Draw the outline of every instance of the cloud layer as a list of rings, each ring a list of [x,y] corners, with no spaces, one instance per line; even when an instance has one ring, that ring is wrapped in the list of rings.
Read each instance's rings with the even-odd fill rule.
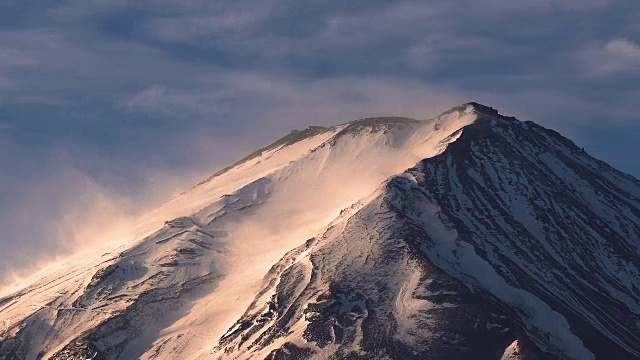
[[[34,259],[60,250],[64,235],[50,240],[51,226],[75,211],[96,203],[96,213],[109,212],[101,204],[106,202],[124,218],[171,195],[173,191],[289,131],[313,124],[328,125],[366,116],[399,115],[426,118],[459,103],[474,100],[493,106],[505,113],[554,127],[577,141],[594,154],[639,177],[640,168],[634,155],[638,152],[640,70],[640,3],[633,0],[491,1],[392,1],[369,0],[306,2],[283,0],[216,2],[200,0],[67,0],[52,2],[36,0],[11,0],[0,3],[0,192],[1,244],[6,250],[0,258],[0,272],[33,265]],[[94,200],[78,201],[86,189]]]

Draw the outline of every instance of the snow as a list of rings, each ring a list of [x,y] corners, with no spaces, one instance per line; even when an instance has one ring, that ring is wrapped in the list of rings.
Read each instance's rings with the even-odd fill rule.
[[[554,347],[576,360],[589,359],[595,359],[594,355],[588,350],[577,336],[572,333],[569,324],[562,315],[554,311],[545,303],[533,295],[523,290],[509,286],[505,281],[494,269],[492,265],[477,255],[473,246],[459,239],[456,231],[445,226],[439,218],[440,209],[427,198],[423,196],[414,179],[409,175],[395,177],[393,181],[405,192],[410,192],[412,196],[397,196],[409,202],[411,211],[407,215],[422,226],[434,241],[433,246],[423,245],[422,250],[434,264],[459,278],[464,279],[487,290],[501,300],[515,307],[535,331],[545,334]],[[397,208],[406,208],[407,204],[398,203]]]
[[[520,359],[519,352],[519,348],[518,341],[516,340],[508,346],[505,350],[501,358],[501,360],[516,360]]]
[[[494,191],[494,198],[471,193],[454,170],[436,179],[438,185],[448,184],[458,212],[465,214],[475,207],[486,208],[485,219],[463,216],[461,222],[467,227],[491,239],[489,221],[512,235],[521,229],[536,243],[536,255],[544,254],[554,266],[531,262],[520,253],[528,246],[521,238],[508,243],[492,243],[481,237],[474,244],[464,241],[442,216],[442,208],[419,186],[416,172],[404,172],[424,159],[438,157],[464,136],[465,127],[478,120],[473,106],[468,105],[423,122],[390,121],[383,125],[352,127],[348,124],[329,128],[300,141],[273,148],[195,186],[139,220],[125,241],[111,242],[51,265],[15,288],[4,289],[0,295],[0,336],[17,336],[20,327],[29,322],[33,347],[26,357],[51,356],[87,330],[105,327],[117,315],[127,316],[129,325],[102,336],[99,346],[120,348],[122,357],[149,359],[262,358],[289,342],[316,351],[320,359],[338,349],[334,343],[322,349],[314,343],[307,343],[302,335],[309,323],[305,316],[291,320],[289,333],[258,349],[249,346],[274,324],[273,318],[232,354],[221,353],[220,338],[248,311],[261,311],[275,293],[280,277],[265,285],[274,264],[282,264],[285,269],[298,265],[304,274],[290,291],[302,296],[308,283],[325,292],[323,280],[342,276],[383,281],[391,297],[389,308],[376,310],[390,313],[397,323],[397,340],[414,345],[429,336],[437,336],[437,329],[423,327],[434,313],[457,305],[427,300],[436,296],[457,295],[455,291],[425,289],[419,264],[398,256],[398,262],[381,266],[377,261],[407,250],[386,235],[396,226],[382,211],[386,200],[424,230],[433,241],[422,245],[421,250],[434,265],[474,288],[483,289],[514,309],[525,323],[527,335],[541,348],[577,359],[594,358],[560,313],[550,308],[541,298],[513,284],[505,258],[525,274],[547,285],[546,291],[574,308],[581,317],[622,346],[634,335],[614,331],[604,323],[616,319],[595,313],[587,302],[553,283],[575,278],[594,291],[601,288],[636,314],[640,313],[637,289],[640,285],[638,267],[619,256],[600,235],[586,232],[598,259],[570,259],[560,238],[576,229],[561,229],[554,234],[547,231],[556,219],[544,224],[537,220],[540,207],[556,209],[563,207],[545,188],[545,183],[535,183],[524,175],[532,164],[571,187],[591,210],[620,234],[629,234],[624,246],[639,249],[637,199],[640,187],[622,174],[607,172],[605,177],[621,185],[602,195],[580,174],[567,168],[558,154],[540,153],[537,149],[520,147],[512,127],[501,134],[527,163],[513,165],[496,148],[490,157],[475,147],[467,160],[482,161],[484,168],[464,172],[476,183]],[[346,314],[356,307],[365,309],[356,322],[352,351],[360,351],[363,322],[369,314],[364,301],[344,292],[337,295]],[[577,158],[565,145],[548,136],[561,155],[586,164],[586,168],[603,171],[602,165],[585,156]],[[579,277],[569,263],[593,265],[598,285]],[[312,238],[318,239],[311,249],[280,259]],[[518,341],[514,341],[504,352],[503,359],[517,359]],[[577,209],[568,215],[587,230],[588,219]],[[322,266],[312,263],[310,253],[325,256]],[[361,290],[376,294],[378,288],[363,281]],[[509,223],[501,209],[507,209],[515,223]],[[457,166],[449,156],[445,167],[453,169]],[[487,329],[499,328],[500,324],[486,323]],[[533,125],[523,124],[531,131],[538,131]]]

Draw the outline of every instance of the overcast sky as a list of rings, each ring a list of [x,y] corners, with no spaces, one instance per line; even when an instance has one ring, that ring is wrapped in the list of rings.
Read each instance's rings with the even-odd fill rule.
[[[79,224],[106,226],[170,196],[173,192],[224,165],[296,128],[340,123],[364,116],[393,115],[428,118],[462,102],[477,101],[524,120],[532,120],[569,136],[590,153],[635,176],[640,178],[640,100],[640,0],[511,0],[459,1],[291,0],[0,0],[0,247],[0,272],[32,265],[35,258],[75,246]]]

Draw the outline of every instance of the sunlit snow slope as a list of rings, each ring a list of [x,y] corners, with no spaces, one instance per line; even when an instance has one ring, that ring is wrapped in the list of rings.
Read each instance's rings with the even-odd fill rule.
[[[8,289],[0,295],[0,359],[73,358],[116,359],[233,359],[237,358],[316,359],[635,359],[640,358],[640,182],[594,159],[561,135],[532,123],[504,117],[491,108],[470,102],[425,122],[404,118],[368,118],[329,128],[315,127],[292,133],[205,180],[142,219],[136,231],[141,237],[123,246],[74,256],[35,275],[19,289]]]

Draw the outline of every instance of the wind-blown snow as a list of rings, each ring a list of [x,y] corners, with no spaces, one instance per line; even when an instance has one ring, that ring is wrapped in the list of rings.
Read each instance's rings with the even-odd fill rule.
[[[135,231],[140,237],[123,248],[106,251],[104,256],[86,256],[80,261],[71,259],[48,271],[47,279],[57,279],[43,287],[44,279],[38,279],[16,294],[4,294],[13,300],[2,302],[0,314],[4,328],[15,337],[16,325],[37,316],[42,333],[27,338],[42,345],[33,349],[32,355],[43,349],[48,357],[59,351],[71,340],[133,306],[140,298],[140,292],[158,288],[179,290],[186,281],[207,281],[210,288],[194,297],[190,303],[159,301],[145,305],[158,313],[144,327],[122,338],[116,337],[104,343],[106,348],[123,346],[123,355],[173,359],[178,354],[186,358],[196,356],[214,345],[216,340],[244,311],[257,291],[263,276],[287,251],[314,236],[343,210],[370,193],[389,176],[402,171],[424,158],[439,154],[453,138],[446,139],[462,127],[474,121],[475,117],[471,108],[423,122],[406,119],[368,119],[331,128],[297,142],[273,148],[214,177],[170,201],[141,220]],[[90,301],[105,312],[79,311],[68,315],[66,328],[49,332],[58,325],[56,309],[66,308],[79,301]],[[96,282],[98,297],[87,298],[85,290],[92,281]],[[92,279],[96,271],[109,273],[110,279]],[[175,306],[179,307],[179,317],[169,310]],[[164,222],[182,218],[157,230]],[[79,270],[69,272],[69,263]],[[149,341],[154,338],[153,344],[149,350]]]

